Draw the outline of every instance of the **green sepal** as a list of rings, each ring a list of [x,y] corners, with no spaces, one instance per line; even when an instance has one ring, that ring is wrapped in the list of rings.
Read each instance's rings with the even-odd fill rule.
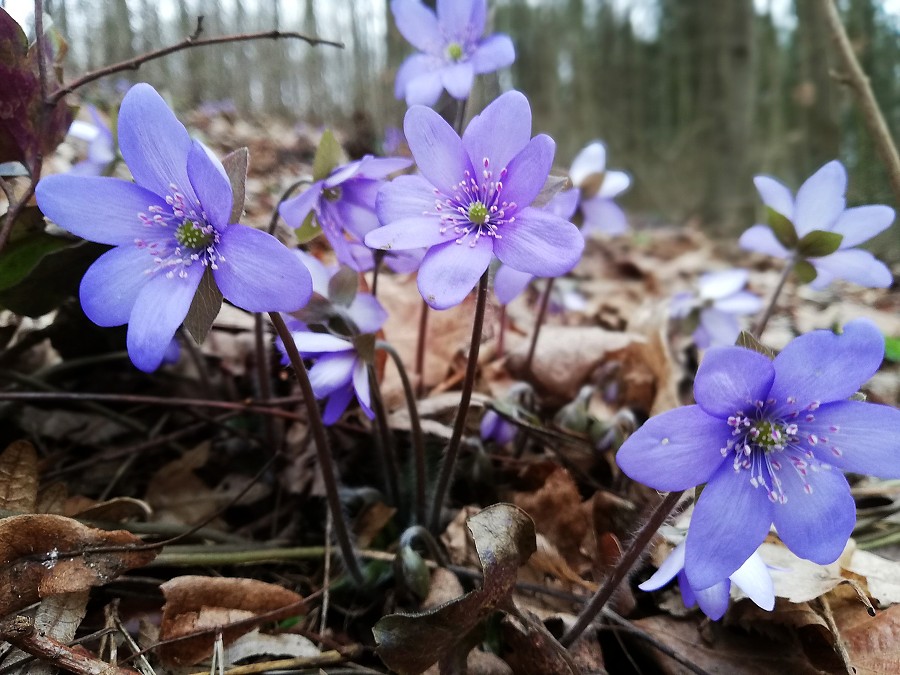
[[[235,150],[224,157],[222,163],[231,185],[233,196],[232,210],[228,220],[230,224],[239,223],[243,214],[246,190],[246,185],[249,161],[249,150],[245,146]]]
[[[900,362],[900,337],[889,337],[885,336],[885,359],[894,363]]]
[[[211,269],[207,266],[183,323],[185,327],[197,343],[202,344],[209,332],[222,304],[223,297],[215,282]]]
[[[831,254],[838,250],[843,239],[843,235],[833,232],[818,230],[813,230],[804,236],[798,243],[797,248],[799,255],[805,258],[816,258],[826,256]]]
[[[335,168],[343,164],[347,163],[348,159],[343,149],[329,128],[323,134],[316,152],[312,169],[313,181],[325,180]]]
[[[399,581],[417,598],[421,601],[427,596],[430,588],[431,576],[427,565],[422,557],[410,545],[404,545],[400,549],[395,561],[395,573]]]
[[[294,232],[300,246],[316,238],[322,232],[322,228],[318,224],[314,211],[311,211],[304,220],[300,227],[296,228]]]
[[[817,272],[814,266],[806,260],[801,260],[796,263],[794,267],[794,272],[801,283],[811,283],[817,276]]]
[[[328,297],[334,304],[347,307],[352,303],[356,296],[359,283],[359,279],[358,272],[348,267],[342,267],[329,279],[328,293]]]
[[[771,349],[762,344],[757,338],[747,331],[741,331],[736,341],[736,346],[742,347],[761,354],[771,359],[775,359],[776,353]]]
[[[767,224],[773,232],[776,238],[785,248],[792,249],[798,244],[798,236],[793,223],[785,216],[779,212],[767,206],[766,213]]]

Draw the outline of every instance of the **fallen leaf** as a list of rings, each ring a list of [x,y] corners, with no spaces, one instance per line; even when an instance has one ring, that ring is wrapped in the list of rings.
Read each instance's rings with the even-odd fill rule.
[[[72,519],[54,515],[36,514],[15,516],[0,520],[0,615],[16,611],[50,595],[80,591],[104,584],[124,571],[146,565],[156,557],[158,551],[148,550],[93,553],[88,549],[115,546],[137,546],[143,543],[137,536],[125,531],[105,531],[85,526]],[[70,558],[69,553],[79,553]]]
[[[305,612],[301,596],[283,587],[251,579],[217,578],[190,575],[173,578],[160,586],[166,599],[160,627],[160,640],[167,640],[221,627],[225,643],[229,644],[240,636],[251,632],[256,627],[249,624],[226,629],[229,624],[263,614],[273,613],[266,620],[274,621]],[[168,665],[189,665],[197,663],[212,654],[215,638],[214,631],[206,634],[161,646],[159,651],[161,660]],[[285,608],[283,612],[273,611]]]
[[[0,455],[0,508],[19,513],[30,513],[34,511],[37,498],[38,475],[37,462],[37,454],[32,444],[27,441],[21,440],[12,442]]]

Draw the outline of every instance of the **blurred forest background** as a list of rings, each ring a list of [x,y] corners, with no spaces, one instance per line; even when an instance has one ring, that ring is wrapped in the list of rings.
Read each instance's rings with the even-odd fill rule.
[[[636,181],[624,204],[650,222],[695,219],[730,236],[751,225],[760,207],[751,176],[764,172],[774,174],[794,188],[817,167],[837,156],[851,171],[849,203],[893,203],[888,181],[849,92],[843,85],[818,0],[490,0],[492,29],[510,34],[517,47],[517,61],[511,69],[479,82],[471,107],[476,112],[500,88],[517,88],[529,95],[535,115],[535,130],[549,133],[558,143],[557,164],[566,167],[580,147],[598,137],[608,143],[610,168],[628,169]],[[127,78],[151,82],[182,109],[206,106],[243,115],[277,115],[318,124],[354,125],[377,145],[389,127],[400,127],[405,105],[393,99],[393,80],[397,67],[412,50],[394,28],[387,0],[45,0],[45,8],[69,42],[68,76],[180,40],[195,31],[197,15],[204,15],[204,36],[276,28],[299,31],[345,42],[346,48],[312,47],[298,41],[259,41],[190,50],[147,64]],[[879,0],[841,0],[840,7],[859,57],[895,135],[900,131],[900,16]],[[109,81],[84,91],[88,100],[121,90],[122,82]],[[900,258],[896,227],[875,243]]]

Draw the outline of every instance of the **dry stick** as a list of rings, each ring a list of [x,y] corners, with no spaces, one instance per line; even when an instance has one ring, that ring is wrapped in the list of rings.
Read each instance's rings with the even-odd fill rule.
[[[24,651],[67,671],[82,675],[140,675],[134,670],[113,666],[82,651],[74,649],[36,629],[32,618],[19,615],[11,619],[0,622],[0,638]]]
[[[440,525],[441,510],[452,479],[473,390],[477,366],[484,319],[488,287],[488,270],[485,270],[479,282],[470,348],[465,375],[462,387],[461,398],[451,437],[445,452],[434,494],[430,518],[429,529],[436,533]]]
[[[417,407],[415,395],[409,377],[399,353],[388,343],[381,341],[376,341],[376,348],[384,350],[391,356],[398,371],[406,400],[410,419],[411,437],[414,456],[416,486],[415,499],[416,524],[424,524],[426,520],[426,469],[424,436]]]
[[[299,382],[308,414],[308,422],[312,430],[318,461],[322,473],[329,508],[332,514],[336,537],[347,569],[356,584],[363,586],[365,581],[350,537],[350,531],[344,515],[333,465],[333,461],[325,429],[318,406],[305,366],[290,332],[280,314],[270,311],[269,315],[277,332],[282,339],[284,346]]]
[[[560,641],[565,647],[570,647],[603,609],[605,604],[613,594],[651,540],[653,536],[676,506],[684,491],[669,492],[661,501],[635,536],[628,548],[623,554],[610,574],[579,615],[575,623],[563,636]]]
[[[834,0],[820,0],[821,9],[834,41],[839,56],[848,72],[842,79],[854,92],[868,130],[874,140],[876,148],[886,168],[896,202],[900,204],[900,155],[875,97],[870,83],[857,58],[840,16]]]
[[[794,267],[795,262],[795,258],[790,258],[785,262],[785,266],[783,269],[777,285],[767,306],[763,314],[754,328],[752,333],[758,340],[761,336],[767,325],[767,324],[773,313],[778,299]]]
[[[299,39],[313,46],[325,45],[342,48],[344,43],[311,37],[300,33],[275,30],[251,33],[234,34],[202,39],[197,38],[202,28],[202,17],[198,17],[197,29],[194,34],[175,44],[137,56],[127,60],[106,66],[88,73],[77,79],[60,87],[47,100],[47,104],[54,104],[62,97],[89,83],[114,73],[126,70],[136,70],[145,63],[185,49],[203,46],[264,39]]]
[[[547,283],[544,291],[541,297],[540,304],[525,364],[525,372],[530,373],[538,339],[543,322],[545,318],[551,294],[555,279],[552,277],[547,279]]]

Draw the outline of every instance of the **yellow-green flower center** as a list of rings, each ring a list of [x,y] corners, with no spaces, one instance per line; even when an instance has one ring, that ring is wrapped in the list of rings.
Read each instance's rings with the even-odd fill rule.
[[[755,443],[765,451],[769,452],[775,449],[782,449],[785,443],[785,429],[780,425],[767,421],[761,421],[754,425],[755,433],[752,433]]]
[[[212,237],[210,233],[205,232],[197,222],[190,220],[186,220],[175,230],[175,240],[182,246],[193,249],[205,248],[210,244]]]
[[[484,203],[480,201],[475,201],[468,207],[468,218],[470,222],[477,225],[481,225],[486,222],[488,214],[488,210]]]
[[[462,58],[463,54],[463,49],[461,45],[457,42],[453,42],[448,45],[446,49],[446,53],[449,59],[453,61],[458,61]]]

